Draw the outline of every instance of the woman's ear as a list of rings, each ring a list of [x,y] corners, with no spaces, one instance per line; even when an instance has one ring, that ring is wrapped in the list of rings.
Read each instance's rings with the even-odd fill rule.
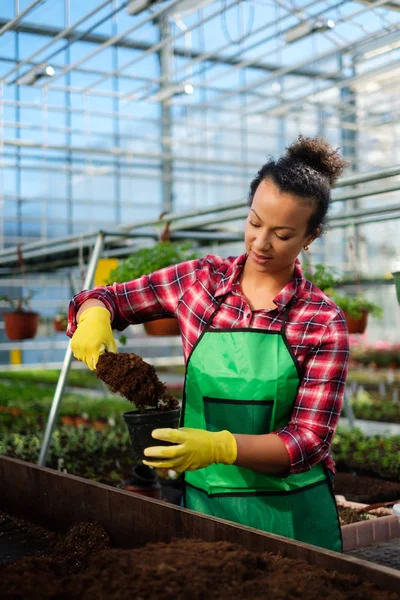
[[[320,235],[321,233],[321,226],[319,226],[314,230],[313,234],[308,237],[306,242],[309,247]]]

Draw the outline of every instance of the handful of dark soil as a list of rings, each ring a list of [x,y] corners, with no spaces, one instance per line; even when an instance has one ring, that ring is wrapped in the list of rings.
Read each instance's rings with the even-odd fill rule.
[[[133,353],[103,353],[99,358],[96,369],[96,375],[100,379],[109,387],[112,392],[119,393],[135,405],[139,411],[144,412],[146,408],[150,407],[162,410],[172,410],[180,407],[176,398],[168,395],[165,384],[161,382],[157,375],[155,368],[144,360],[139,356]]]

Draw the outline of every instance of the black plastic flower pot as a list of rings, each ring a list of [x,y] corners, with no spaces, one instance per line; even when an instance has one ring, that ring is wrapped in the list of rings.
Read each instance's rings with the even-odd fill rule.
[[[149,497],[157,499],[161,499],[162,494],[162,490],[158,475],[156,470],[148,466],[141,463],[136,463],[132,469],[132,478],[123,481],[118,487],[122,488],[122,489],[143,495]]]
[[[180,419],[180,408],[168,411],[149,409],[142,413],[138,411],[131,411],[127,412],[122,415],[128,428],[132,447],[133,457],[136,462],[144,459],[144,449],[151,446],[170,445],[170,443],[156,440],[151,436],[152,430],[160,428],[178,428]]]

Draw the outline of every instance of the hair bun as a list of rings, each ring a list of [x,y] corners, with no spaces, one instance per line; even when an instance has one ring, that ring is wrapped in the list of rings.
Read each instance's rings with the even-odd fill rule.
[[[349,164],[340,154],[338,149],[333,149],[325,139],[320,137],[311,138],[300,135],[297,140],[290,145],[287,149],[286,156],[292,160],[308,166],[328,178],[330,185],[333,185],[340,175],[345,167]]]

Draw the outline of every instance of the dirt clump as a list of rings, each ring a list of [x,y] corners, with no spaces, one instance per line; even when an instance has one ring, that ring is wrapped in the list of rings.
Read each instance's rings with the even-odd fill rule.
[[[155,409],[168,410],[179,408],[179,404],[176,398],[171,396],[167,392],[166,385],[160,381],[154,367],[145,361],[139,356],[133,353],[103,353],[99,358],[96,369],[96,375],[100,379],[115,393],[119,393],[133,403],[139,411],[144,412],[147,408],[151,407]]]

